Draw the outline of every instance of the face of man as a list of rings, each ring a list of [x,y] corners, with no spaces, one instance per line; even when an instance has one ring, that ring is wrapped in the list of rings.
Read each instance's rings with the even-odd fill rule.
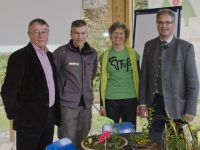
[[[44,50],[45,47],[48,41],[49,31],[48,27],[47,25],[43,25],[36,23],[34,23],[30,28],[28,33],[29,39],[30,37],[30,42],[38,47],[43,50]]]
[[[114,30],[113,33],[111,35],[111,40],[113,44],[113,45],[120,46],[118,45],[123,45],[123,44],[125,41],[125,32],[123,28],[116,28],[115,32]]]
[[[159,33],[160,38],[163,40],[167,40],[173,33],[174,27],[175,27],[175,23],[171,21],[173,20],[172,19],[170,15],[168,14],[163,14],[159,16],[157,22],[157,29]]]
[[[75,47],[79,47],[80,51],[84,46],[84,42],[85,43],[88,36],[87,30],[87,26],[83,26],[81,27],[72,27],[71,33],[71,37],[73,41],[73,43]]]

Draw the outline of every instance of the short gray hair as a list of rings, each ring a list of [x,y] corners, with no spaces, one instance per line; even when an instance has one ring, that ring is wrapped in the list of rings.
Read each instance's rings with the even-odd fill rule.
[[[175,15],[174,11],[173,11],[169,9],[160,9],[157,13],[156,18],[157,23],[158,21],[158,19],[160,15],[167,14],[171,16],[172,20],[172,22],[175,22]]]
[[[34,23],[37,23],[41,25],[47,25],[48,29],[49,27],[49,26],[45,20],[38,18],[33,20],[29,23],[28,30],[29,32],[30,30],[30,29]]]

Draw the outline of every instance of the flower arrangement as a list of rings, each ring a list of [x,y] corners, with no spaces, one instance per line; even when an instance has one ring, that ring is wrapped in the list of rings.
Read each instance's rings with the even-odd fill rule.
[[[119,136],[118,132],[116,132],[120,129],[117,129],[118,127],[113,126],[112,131],[112,136],[109,131],[105,131],[100,135],[92,135],[87,137],[83,140],[81,144],[84,149],[85,150],[101,150],[105,149],[106,150],[118,150],[124,148],[122,147],[128,144],[127,140]]]
[[[195,128],[191,125],[189,125],[193,139],[192,142],[192,146],[193,150],[200,150],[200,127],[193,129]]]
[[[167,122],[166,127],[163,133],[163,142],[162,149],[171,150],[200,150],[200,144],[198,140],[198,136],[197,133],[200,133],[200,128],[198,128],[194,129],[192,125],[189,124],[186,118],[181,119],[183,120],[176,121],[178,120],[168,119]]]
[[[140,133],[134,133],[130,135],[131,145],[134,147],[143,147],[143,149],[153,150],[151,149],[160,150],[200,150],[200,127],[198,128],[194,128],[184,116],[181,120],[175,120],[171,118],[167,118],[159,117],[161,119],[165,119],[166,121],[166,126],[163,132],[161,146],[159,146],[151,141],[149,138],[149,132],[152,122],[154,121],[152,115],[155,110],[154,110],[152,106],[148,111],[149,115],[147,119],[148,123],[149,124],[145,124],[142,128],[142,132]]]
[[[141,148],[143,147],[145,149],[152,147],[158,147],[158,145],[154,143],[153,143],[151,139],[149,139],[149,133],[151,125],[153,121],[152,115],[155,110],[153,110],[153,107],[152,107],[148,109],[148,114],[149,114],[147,118],[148,123],[146,125],[145,123],[143,127],[142,128],[142,132],[140,133],[134,133],[130,135],[131,145],[132,145],[136,147],[141,147]]]
[[[101,135],[92,135],[87,137],[82,141],[84,142],[82,142],[84,146],[82,147],[87,147],[88,149],[103,150],[105,149],[110,150],[119,150],[120,146],[121,148],[126,145],[127,145],[127,141],[123,138],[118,135],[111,135],[110,138],[106,139],[106,141],[100,143],[98,142],[100,138]]]

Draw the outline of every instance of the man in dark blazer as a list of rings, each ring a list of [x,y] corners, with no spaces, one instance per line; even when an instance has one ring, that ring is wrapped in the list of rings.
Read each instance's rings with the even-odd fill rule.
[[[10,55],[8,62],[7,70],[5,80],[1,90],[1,94],[8,120],[9,119],[13,119],[13,129],[16,130],[17,143],[16,145],[18,150],[44,150],[47,145],[51,144],[53,140],[54,128],[54,123],[59,126],[60,122],[60,105],[58,88],[56,78],[56,71],[53,59],[52,53],[48,51],[46,45],[48,41],[49,31],[49,27],[47,23],[42,19],[33,19],[29,24],[28,31],[28,35],[30,39],[30,43],[26,46],[16,51]]]
[[[175,24],[175,16],[174,12],[168,9],[163,9],[158,11],[157,16],[157,28],[160,36],[147,42],[146,42],[143,54],[142,67],[141,66],[139,89],[139,115],[142,117],[148,117],[148,108],[154,106],[153,119],[157,118],[153,123],[151,127],[151,132],[162,132],[165,124],[165,120],[160,116],[176,119],[180,119],[184,116],[189,120],[193,120],[196,113],[197,102],[199,89],[199,83],[196,66],[194,48],[192,44],[185,41],[177,38],[173,36],[173,32]],[[162,41],[167,41],[162,47]],[[161,84],[158,83],[159,79],[161,79]]]

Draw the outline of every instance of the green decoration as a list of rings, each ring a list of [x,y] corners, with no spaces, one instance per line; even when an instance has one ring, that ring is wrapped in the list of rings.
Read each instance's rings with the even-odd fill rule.
[[[185,27],[189,27],[189,18],[197,17],[196,16],[196,15],[192,6],[189,0],[183,0],[181,6],[182,4],[183,9],[182,7],[182,18],[184,18],[185,22]]]
[[[169,0],[164,0],[162,6],[163,7],[167,7],[171,6],[171,3],[170,5]]]

